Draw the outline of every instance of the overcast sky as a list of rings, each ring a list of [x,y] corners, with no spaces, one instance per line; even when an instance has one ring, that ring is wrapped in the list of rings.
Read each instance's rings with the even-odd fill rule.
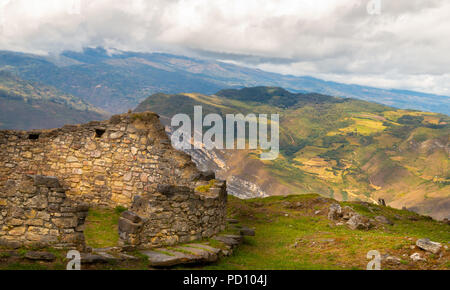
[[[450,1],[442,0],[126,0],[0,0],[0,49],[40,53],[56,53],[67,49],[78,50],[84,47],[100,46],[135,51],[163,51],[180,54],[201,56],[233,62],[276,72],[298,75],[308,75],[341,82],[383,87],[408,89],[450,95]],[[368,14],[367,5],[369,1],[381,1],[381,14],[372,8]]]

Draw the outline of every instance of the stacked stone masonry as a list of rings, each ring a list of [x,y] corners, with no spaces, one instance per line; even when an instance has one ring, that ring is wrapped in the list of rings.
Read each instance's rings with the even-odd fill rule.
[[[149,248],[170,245],[197,240],[209,237],[225,229],[226,213],[226,207],[227,195],[225,181],[215,181],[214,185],[211,186],[205,194],[185,186],[159,185],[155,194],[148,194],[141,196],[136,196],[130,210],[123,213],[119,221],[119,233],[120,241],[123,246],[130,246],[138,248]]]
[[[0,191],[0,245],[12,248],[17,248],[25,246],[32,247],[44,247],[49,245],[60,248],[71,248],[84,249],[84,239],[83,230],[85,219],[88,213],[88,205],[67,199],[64,188],[62,188],[58,180],[54,177],[34,176],[23,176],[22,180],[9,180]]]
[[[27,131],[0,131],[0,195],[16,194],[14,202],[8,197],[0,200],[2,208],[20,207],[20,199],[24,202],[27,198],[21,187],[10,185],[24,183],[28,175],[39,176],[54,176],[60,184],[60,188],[47,188],[50,193],[62,193],[61,188],[67,189],[66,194],[72,200],[83,202],[93,207],[101,206],[114,207],[119,205],[130,208],[129,214],[138,214],[140,226],[130,232],[121,231],[120,235],[122,244],[138,246],[142,245],[151,246],[185,241],[197,237],[209,236],[224,228],[226,195],[218,193],[226,191],[224,183],[218,182],[219,187],[211,188],[211,193],[196,192],[195,188],[205,180],[204,175],[196,167],[189,155],[173,149],[163,127],[159,121],[159,116],[150,112],[116,115],[107,121],[97,121],[81,125],[67,125],[59,129]],[[14,235],[2,230],[1,236],[14,242]],[[163,187],[172,189],[168,196],[161,192]],[[121,219],[121,229],[127,222],[126,216]],[[20,238],[16,241],[27,244],[28,240]],[[23,229],[18,226],[17,237]],[[142,200],[147,200],[148,204],[143,206]],[[39,193],[41,187],[37,185]],[[3,215],[2,222],[6,221]]]

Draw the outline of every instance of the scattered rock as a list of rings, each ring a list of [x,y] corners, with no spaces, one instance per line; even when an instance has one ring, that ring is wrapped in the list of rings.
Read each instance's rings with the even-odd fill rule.
[[[164,267],[173,266],[178,264],[182,264],[186,258],[186,255],[176,252],[176,254],[171,252],[167,254],[161,252],[151,251],[141,251],[141,253],[147,256],[149,261],[150,265],[156,267]]]
[[[255,236],[255,230],[251,229],[247,227],[242,227],[240,230],[240,234],[244,236]]]
[[[403,217],[397,214],[395,214],[394,217],[394,219],[399,220],[403,219],[401,218]]]
[[[235,224],[239,223],[239,221],[235,219],[227,219],[227,222],[230,224]]]
[[[430,252],[434,254],[438,254],[441,250],[442,249],[442,245],[441,244],[436,242],[430,241],[430,239],[419,239],[418,241],[417,239],[416,245],[420,248],[426,251]]]
[[[96,254],[100,256],[106,260],[108,262],[117,262],[121,260],[120,258],[116,258],[116,257],[108,253],[104,252],[97,252]]]
[[[395,224],[384,216],[377,216],[376,215],[375,220],[378,222],[382,224],[392,225]]]
[[[415,252],[417,253],[414,253],[410,256],[411,260],[415,261],[413,262],[422,261],[426,261],[426,259],[422,257],[419,253]]]
[[[335,241],[335,239],[329,238],[325,238],[317,240],[322,243],[334,243]]]
[[[25,254],[25,258],[32,260],[50,261],[54,261],[56,258],[57,257],[53,254],[48,252],[46,252],[30,251]]]
[[[127,254],[123,253],[117,253],[118,258],[121,260],[125,260],[134,261],[139,260],[139,258],[132,255]]]
[[[358,214],[355,214],[348,220],[347,225],[348,225],[350,229],[354,230],[358,229],[359,230],[367,230],[371,228],[373,226],[372,225],[369,219]]]
[[[215,240],[219,241],[232,248],[233,248],[238,245],[242,242],[242,236],[236,235],[221,235],[213,238]]]
[[[81,263],[84,264],[92,264],[103,263],[107,263],[108,261],[108,259],[106,258],[96,254],[82,253],[81,256]]]
[[[390,254],[385,254],[387,255],[382,256],[382,261],[388,264],[395,265],[397,265],[401,263],[401,259],[397,257],[389,255]]]
[[[342,209],[340,205],[335,203],[330,206],[328,214],[328,218],[331,220],[338,220],[342,215]]]
[[[342,219],[346,220],[346,221],[350,219],[354,214],[355,216],[355,214],[354,210],[350,207],[349,206],[345,206],[342,210]]]

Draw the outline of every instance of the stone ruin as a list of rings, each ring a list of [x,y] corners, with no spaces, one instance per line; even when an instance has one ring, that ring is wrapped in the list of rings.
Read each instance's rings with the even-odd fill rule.
[[[123,206],[129,209],[122,214],[118,226],[121,245],[142,248],[174,244],[209,237],[224,229],[226,216],[226,182],[213,180],[214,176],[200,172],[187,154],[173,149],[158,116],[150,112],[116,115],[107,121],[97,121],[81,125],[67,125],[59,129],[47,130],[19,131],[5,130],[0,132],[0,245],[15,247],[34,245],[73,248],[84,248],[83,224],[89,207],[110,207]],[[205,193],[196,190],[201,184],[209,188]]]
[[[83,225],[89,209],[88,205],[71,200],[66,197],[65,190],[56,178],[40,176],[24,175],[22,179],[18,180],[7,180],[5,190],[0,191],[0,244],[12,248],[17,248],[25,246],[36,247],[44,247],[48,245],[61,248],[81,248],[84,244]]]

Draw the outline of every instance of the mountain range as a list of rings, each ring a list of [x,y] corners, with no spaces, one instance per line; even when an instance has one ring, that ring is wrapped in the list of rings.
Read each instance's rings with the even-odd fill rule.
[[[189,114],[193,120],[193,106],[202,105],[203,114],[215,113],[225,117],[226,114],[280,113],[280,155],[273,161],[259,160],[259,150],[187,150],[202,169],[214,170],[219,177],[227,180],[229,193],[243,198],[312,193],[316,193],[340,200],[354,200],[375,203],[382,197],[388,205],[398,208],[406,208],[438,218],[450,218],[450,170],[449,163],[450,141],[450,117],[443,114],[397,109],[387,106],[349,98],[340,98],[313,93],[293,93],[277,87],[255,87],[251,88],[221,90],[213,95],[187,93],[170,95],[161,93],[150,96],[136,108],[136,112],[153,111],[161,115],[161,119],[171,130],[169,121],[173,115],[180,113]]]
[[[62,92],[52,87],[24,80],[6,71],[0,71],[0,129],[17,129],[21,130],[60,127],[69,123],[73,124],[88,122],[94,120],[100,120],[106,118],[108,113],[89,104],[76,97]]]
[[[403,90],[393,90],[325,81],[307,76],[296,76],[273,73],[223,62],[161,53],[146,53],[119,51],[109,52],[102,48],[87,48],[80,52],[66,51],[58,55],[49,55],[43,56],[7,51],[0,51],[0,70],[10,72],[25,80],[51,86],[63,92],[74,96],[103,110],[113,113],[124,112],[135,107],[149,95],[159,92],[173,94],[184,92],[194,92],[204,94],[212,94],[222,89],[261,86],[271,86],[282,87],[293,92],[311,92],[340,97],[360,99],[405,109],[412,109],[449,114],[450,110],[450,97]]]
[[[41,129],[104,119],[113,114],[132,110],[157,112],[167,126],[174,113],[192,114],[194,105],[202,105],[205,113],[217,113],[223,115],[229,113],[280,113],[281,155],[273,161],[260,161],[258,151],[196,150],[189,152],[203,170],[215,170],[219,177],[227,180],[229,193],[245,198],[275,195],[316,193],[342,200],[354,200],[374,202],[383,197],[390,206],[399,208],[403,207],[438,218],[450,217],[450,171],[449,167],[450,141],[449,97],[401,90],[390,90],[329,82],[314,78],[283,75],[222,62],[160,53],[145,53],[116,51],[111,53],[102,48],[87,48],[81,52],[67,51],[60,54],[43,56],[0,50],[0,129]]]

